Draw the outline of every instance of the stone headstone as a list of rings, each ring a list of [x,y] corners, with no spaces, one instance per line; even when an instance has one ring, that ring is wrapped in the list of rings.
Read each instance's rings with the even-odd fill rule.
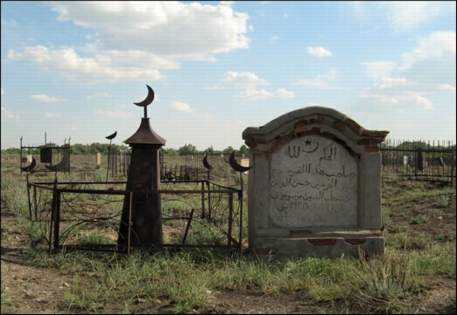
[[[101,159],[102,157],[100,152],[97,152],[96,155],[96,167],[97,169],[101,167]]]
[[[252,169],[249,174],[248,196],[249,204],[249,246],[256,253],[275,253],[280,255],[301,256],[322,256],[333,257],[343,255],[358,255],[360,249],[369,255],[382,254],[384,249],[381,215],[381,156],[378,144],[383,141],[388,132],[367,130],[346,116],[330,108],[316,107],[308,107],[288,113],[259,128],[248,127],[243,133],[243,138],[250,148]]]
[[[405,155],[403,157],[403,165],[406,166],[408,165],[408,157],[409,156]]]

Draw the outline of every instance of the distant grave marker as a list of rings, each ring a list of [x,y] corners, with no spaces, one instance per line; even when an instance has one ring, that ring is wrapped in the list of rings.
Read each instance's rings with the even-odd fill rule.
[[[102,157],[100,152],[97,152],[96,155],[96,168],[100,168],[101,166],[101,159]]]
[[[360,247],[369,255],[382,254],[384,249],[384,240],[381,229],[381,157],[378,144],[383,141],[388,132],[367,130],[346,116],[330,108],[316,107],[308,107],[288,113],[259,128],[247,128],[243,133],[243,137],[250,148],[253,168],[249,173],[249,241],[251,249],[258,253],[272,252],[283,255],[302,256],[338,256],[342,254],[357,255]]]

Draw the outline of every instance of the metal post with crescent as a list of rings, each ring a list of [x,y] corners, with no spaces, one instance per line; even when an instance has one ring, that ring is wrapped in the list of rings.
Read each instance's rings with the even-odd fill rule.
[[[106,182],[108,181],[108,177],[110,165],[110,157],[111,151],[112,139],[116,138],[117,132],[116,130],[114,133],[110,134],[110,135],[105,137],[105,138],[110,140],[108,151],[107,165]]]
[[[153,89],[148,85],[146,85],[147,89],[148,89],[148,93],[146,97],[143,101],[134,103],[136,105],[144,108],[144,118],[147,118],[147,106],[151,104],[153,102],[155,94],[154,93]]]

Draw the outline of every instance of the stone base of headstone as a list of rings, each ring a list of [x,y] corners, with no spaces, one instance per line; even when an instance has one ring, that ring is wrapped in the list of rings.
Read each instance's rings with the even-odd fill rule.
[[[384,254],[384,237],[371,235],[369,231],[360,231],[357,233],[344,232],[336,233],[324,233],[320,234],[318,233],[305,237],[295,236],[287,237],[265,237],[267,238],[258,237],[252,245],[253,253],[259,255],[265,255],[305,257],[326,257],[335,258],[343,256],[360,257],[370,257]]]

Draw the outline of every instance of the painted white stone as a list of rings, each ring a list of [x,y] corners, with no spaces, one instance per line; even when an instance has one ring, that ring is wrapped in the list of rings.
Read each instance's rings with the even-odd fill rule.
[[[270,167],[270,217],[272,226],[291,228],[324,227],[355,227],[357,223],[358,189],[358,174],[357,161],[344,146],[330,139],[316,135],[309,135],[294,139],[281,147],[276,151],[272,153]]]

